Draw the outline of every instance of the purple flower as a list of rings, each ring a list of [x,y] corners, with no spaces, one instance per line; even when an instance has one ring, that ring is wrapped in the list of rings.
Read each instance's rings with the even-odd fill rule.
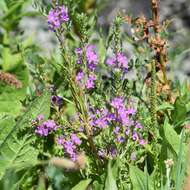
[[[118,110],[118,118],[120,122],[124,125],[129,125],[130,121],[129,123],[129,119],[127,115],[126,110],[124,107],[120,107]]]
[[[59,19],[58,16],[57,12],[53,9],[52,8],[49,12],[48,17],[48,24],[50,29],[53,30],[54,30],[60,27],[61,24]]]
[[[84,132],[84,127],[80,126],[78,130],[80,132]]]
[[[119,68],[128,69],[128,61],[126,56],[122,53],[117,53],[116,58],[117,56],[117,60],[118,66]]]
[[[111,113],[108,113],[106,117],[107,117],[107,121],[109,122],[117,120],[116,119],[116,118],[115,114]]]
[[[78,138],[76,134],[72,134],[71,137],[71,141],[76,145],[80,145],[82,143],[80,139]]]
[[[91,71],[94,71],[98,62],[98,57],[95,51],[95,48],[97,48],[93,45],[88,45],[86,48],[86,56],[88,69]]]
[[[37,116],[36,119],[37,122],[44,120],[44,115],[41,114]]]
[[[60,107],[63,105],[63,101],[62,97],[54,95],[54,96],[51,97],[51,100],[52,104],[57,106]]]
[[[146,141],[144,139],[140,139],[139,142],[140,145],[145,145],[146,143]]]
[[[98,61],[98,57],[95,51],[95,47],[96,49],[95,45],[88,45],[86,48],[86,56],[88,63],[95,63],[95,65]]]
[[[84,77],[84,72],[82,70],[78,72],[76,76],[76,81],[78,81],[78,82],[82,80]]]
[[[112,66],[116,64],[116,57],[110,57],[112,58],[108,58],[106,61],[106,64],[110,66]]]
[[[136,110],[132,108],[128,108],[126,111],[127,114],[130,115],[135,115],[136,114]]]
[[[70,157],[72,161],[76,161],[77,159],[77,155],[74,151],[71,155],[70,153]]]
[[[53,120],[48,120],[46,121],[45,121],[41,124],[37,126],[36,125],[35,133],[41,136],[49,136],[47,135],[53,131],[57,130],[57,128],[59,128]]]
[[[62,137],[58,137],[56,141],[58,145],[63,145],[65,141],[66,140]]]
[[[54,9],[52,9],[50,10],[47,18],[49,27],[51,31],[52,30],[54,31],[59,28],[60,28],[62,24],[69,21],[69,18],[67,9],[64,5],[62,6],[58,6]]]
[[[103,158],[106,157],[106,152],[103,150],[98,150],[98,153],[99,157]]]
[[[135,126],[136,129],[143,129],[143,126],[139,123],[138,122]]]
[[[46,127],[45,129],[43,125],[41,125],[37,126],[37,128],[35,129],[35,133],[39,135],[40,136],[48,136],[49,132],[49,131]]]
[[[132,136],[132,139],[135,141],[137,141],[139,138],[137,133],[135,131]]]
[[[102,118],[95,119],[93,122],[94,125],[100,128],[105,128],[109,125],[108,124],[106,117],[102,117]]]
[[[120,130],[120,127],[116,127],[113,132],[114,132],[114,134],[118,135]]]
[[[121,136],[117,136],[117,141],[120,143],[124,143],[125,142],[125,138]]]
[[[130,132],[130,130],[128,129],[126,129],[125,132],[126,135],[128,136]]]
[[[129,70],[128,69],[128,61],[127,57],[122,53],[120,52],[118,53],[112,57],[111,57],[106,60],[106,64],[110,66],[114,66],[115,68],[119,68],[125,71]]]
[[[75,51],[76,54],[78,55],[82,55],[82,49],[80,48],[76,48]]]
[[[51,131],[52,130],[56,130],[58,127],[55,122],[54,120],[48,120],[43,123],[44,127],[45,127],[49,130]]]
[[[115,108],[116,109],[118,109],[124,107],[124,99],[121,97],[117,97],[113,98],[111,102],[111,106]]]
[[[116,148],[115,147],[111,147],[109,151],[109,155],[113,158],[115,158],[117,156],[117,152],[118,153]]]
[[[67,153],[71,155],[72,154],[73,154],[76,147],[74,145],[72,141],[65,141],[63,145],[66,152]]]
[[[69,20],[68,12],[67,8],[63,5],[64,6],[60,6],[56,9],[59,9],[57,10],[59,14],[60,22],[62,23],[70,21]]]
[[[94,71],[98,63],[98,58],[97,54],[95,50],[96,47],[93,45],[87,45],[85,49],[86,49],[85,56],[86,54],[87,66],[90,71]],[[77,58],[77,63],[80,64],[82,63],[82,49],[80,48],[76,48],[75,53],[77,54],[78,60]]]
[[[77,55],[77,64],[81,64],[82,62],[82,49],[81,48],[77,48],[76,47],[75,52]]]
[[[72,134],[70,139],[69,140],[65,140],[62,136],[57,138],[57,143],[58,145],[62,145],[66,154],[74,161],[76,161],[77,156],[77,152],[76,149],[77,149],[76,145],[80,145],[81,144],[81,140],[78,138],[76,134]]]
[[[95,85],[94,82],[96,80],[96,76],[91,74],[90,74],[87,80],[85,85],[87,89],[90,89],[94,88]]]

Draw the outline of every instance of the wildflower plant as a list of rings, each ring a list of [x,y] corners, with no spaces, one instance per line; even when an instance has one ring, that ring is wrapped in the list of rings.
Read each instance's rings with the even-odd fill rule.
[[[21,98],[24,106],[29,108],[19,119],[3,115],[0,121],[1,126],[6,125],[0,136],[0,170],[0,186],[5,189],[7,176],[15,174],[16,178],[16,187],[24,190],[34,188],[41,189],[100,189],[104,190],[147,189],[178,189],[182,188],[186,167],[187,144],[189,137],[188,130],[183,128],[189,121],[190,100],[188,84],[178,85],[167,78],[166,68],[168,48],[164,34],[165,30],[165,23],[160,23],[158,1],[152,0],[152,18],[149,19],[142,15],[137,18],[133,18],[119,11],[110,27],[108,37],[103,33],[96,24],[97,17],[93,11],[87,11],[87,5],[91,2],[85,1],[85,9],[81,9],[81,2],[77,0],[78,4],[72,0],[62,1],[53,1],[45,6],[42,1],[34,1],[35,6],[44,17],[48,30],[57,41],[56,51],[48,58],[43,58],[43,55],[35,55],[39,65],[36,73],[30,68],[31,75],[36,83],[28,85],[27,98]],[[0,81],[14,87],[18,90],[23,87],[17,77],[9,73],[0,70]],[[21,51],[23,60],[30,61],[29,57],[35,53],[27,52],[27,48]],[[123,32],[122,26],[127,23],[131,29],[131,33]],[[130,43],[133,48],[133,54],[130,55],[129,51],[125,47],[125,43]],[[29,104],[34,95],[38,97]],[[31,159],[27,154],[31,153]]]

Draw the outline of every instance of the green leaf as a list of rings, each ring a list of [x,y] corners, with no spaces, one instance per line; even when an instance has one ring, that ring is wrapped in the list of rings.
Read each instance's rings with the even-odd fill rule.
[[[13,74],[16,78],[16,79],[20,81],[23,87],[18,89],[14,87],[4,83],[0,82],[0,115],[10,114],[11,115],[15,117],[19,115],[21,113],[22,107],[21,100],[22,102],[25,98],[27,93],[27,89],[29,82],[29,72],[27,66],[21,63],[20,62],[17,66],[10,71],[10,74]]]
[[[86,190],[89,185],[90,184],[92,180],[91,179],[88,179],[80,181],[77,185],[72,188],[71,190]]]
[[[17,138],[16,136],[12,135],[11,138],[13,139],[8,139],[8,140],[4,145],[2,149],[0,149],[0,178],[3,176],[6,170],[7,169],[11,167],[20,166],[22,166],[21,167],[30,163],[34,163],[37,159],[38,152],[32,147],[30,145],[31,142],[29,137],[24,137],[22,140]]]
[[[175,108],[169,103],[165,102],[163,103],[157,107],[157,111],[164,110],[168,110],[166,109],[172,110]]]
[[[7,11],[7,6],[4,0],[1,0],[0,2],[0,6],[3,11]]]
[[[185,102],[182,99],[182,97],[178,97],[175,102],[174,105],[174,110],[172,112],[172,120],[175,125],[176,125],[180,124],[185,121],[187,112],[186,106]]]
[[[35,151],[33,147],[30,146],[30,138],[27,136],[22,139],[18,139],[17,137],[17,133],[19,129],[23,129],[29,125],[32,119],[36,118],[39,114],[42,114],[46,116],[46,118],[48,117],[50,110],[50,93],[46,93],[42,96],[37,98],[28,109],[26,112],[16,124],[15,126],[10,129],[10,125],[5,126],[9,129],[7,129],[8,133],[4,134],[0,133],[0,139],[2,139],[0,145],[0,178],[3,176],[7,168],[18,164],[24,164],[30,162],[34,162],[37,156],[37,152]]]
[[[180,140],[179,136],[174,129],[168,122],[169,121],[165,120],[164,125],[164,133],[166,140],[169,144],[171,146],[172,150],[175,154],[176,155],[177,155],[180,145]]]
[[[8,170],[7,170],[4,176],[0,181],[0,189],[5,190],[18,190],[21,183],[22,183],[23,179],[27,173],[27,169],[21,170],[16,172],[14,169],[10,169]]]
[[[14,119],[12,118],[14,117],[6,116],[4,118],[3,116],[0,120],[0,132],[1,130],[0,137],[0,145],[4,142],[7,136],[7,134],[11,132],[14,127],[15,123]]]
[[[11,15],[16,13],[14,12],[25,3],[23,2],[25,1],[15,1],[14,5],[12,2],[11,7],[9,7],[8,11],[6,13],[3,17],[3,19],[5,19]]]
[[[134,166],[130,165],[129,168],[129,173],[131,181],[133,186],[133,190],[153,190],[153,186],[152,179],[148,174],[146,174],[138,168]]]
[[[0,106],[1,104],[0,109],[0,115],[4,116],[5,115],[10,115],[14,117],[17,117],[19,115],[22,108],[22,106],[21,102],[17,101],[0,101]]]
[[[92,187],[93,190],[98,190],[103,189],[104,185],[104,184],[97,182],[99,181],[94,181]]]
[[[180,145],[179,149],[177,162],[176,167],[176,181],[175,179],[176,185],[176,190],[180,190],[182,189],[182,185],[184,181],[185,175],[186,177],[186,172],[188,160],[187,155],[187,146],[184,146],[183,141],[185,134],[184,130],[182,130],[180,141]]]
[[[115,190],[119,189],[117,187],[116,180],[116,176],[114,176],[115,173],[116,175],[115,171],[114,174],[113,173],[113,168],[114,168],[114,171],[117,169],[113,167],[112,167],[111,163],[112,165],[112,163],[111,159],[108,163],[107,175],[105,183],[105,187],[104,190],[113,190],[111,189]]]

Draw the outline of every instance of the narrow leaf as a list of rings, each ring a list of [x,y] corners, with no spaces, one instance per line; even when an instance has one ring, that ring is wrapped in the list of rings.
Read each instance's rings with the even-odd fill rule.
[[[116,177],[114,177],[113,172],[113,168],[111,166],[111,161],[109,161],[108,164],[107,177],[105,182],[105,186],[104,190],[113,190],[111,189],[115,190],[119,189],[117,187],[116,181]]]
[[[76,186],[75,186],[70,190],[87,190],[87,188],[89,185],[91,181],[91,179],[86,179],[88,180],[83,180],[79,182]]]

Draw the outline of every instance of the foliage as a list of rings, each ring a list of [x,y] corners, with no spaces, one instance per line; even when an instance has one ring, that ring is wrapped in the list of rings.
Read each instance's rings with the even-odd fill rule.
[[[135,19],[121,11],[117,13],[108,32],[97,24],[98,14],[104,4],[100,1],[86,0],[65,0],[53,1],[36,0],[32,1],[0,0],[0,137],[0,189],[5,190],[19,189],[24,190],[33,189],[42,190],[46,189],[65,190],[85,190],[89,189],[98,190],[123,190],[128,189],[141,190],[163,190],[182,189],[187,172],[187,154],[189,138],[190,104],[190,93],[189,83],[169,79],[166,67],[168,63],[166,31],[166,23],[161,23],[159,19],[159,6],[158,1],[152,1],[152,18],[148,19],[142,15]],[[34,37],[23,35],[20,24],[24,17],[34,16],[35,20],[42,19],[49,30],[44,32],[52,33],[56,41],[54,50],[47,54],[47,48],[41,44],[33,41]],[[127,32],[123,26],[127,24],[132,33]],[[181,61],[181,58],[176,55],[175,62]],[[34,9],[30,11],[26,11],[31,4]],[[131,52],[125,49],[126,45],[131,47]],[[185,50],[185,54],[190,50]]]

